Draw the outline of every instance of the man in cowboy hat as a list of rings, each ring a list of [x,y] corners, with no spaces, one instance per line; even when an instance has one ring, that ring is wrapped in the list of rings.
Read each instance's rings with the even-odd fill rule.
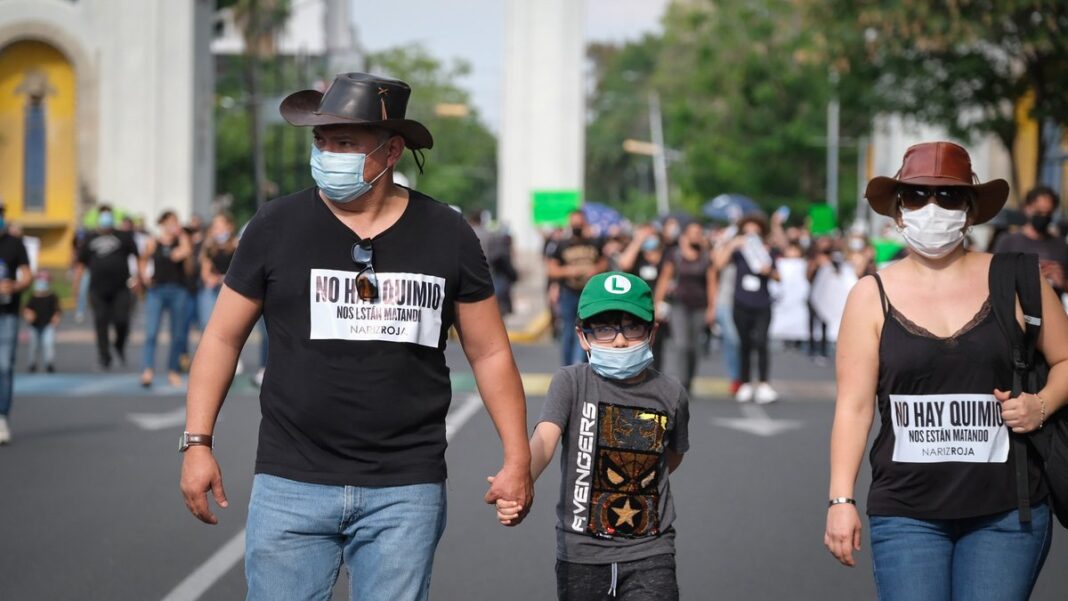
[[[190,376],[181,488],[190,512],[207,524],[217,522],[206,501],[209,490],[222,508],[227,505],[218,464],[212,454],[214,426],[242,346],[262,313],[271,343],[261,394],[262,419],[246,538],[246,570],[250,600],[328,597],[343,557],[351,577],[351,596],[363,600],[415,600],[427,597],[434,551],[445,525],[445,419],[451,399],[449,373],[443,354],[449,327],[456,326],[480,391],[504,445],[504,462],[484,500],[515,499],[527,510],[533,500],[524,395],[477,237],[458,212],[420,193],[393,183],[393,171],[406,146],[414,152],[433,146],[432,136],[420,122],[404,118],[410,88],[400,81],[359,73],[339,74],[324,94],[309,89],[288,96],[279,109],[290,124],[314,128],[310,164],[317,186],[268,202],[249,222],[196,355]]]

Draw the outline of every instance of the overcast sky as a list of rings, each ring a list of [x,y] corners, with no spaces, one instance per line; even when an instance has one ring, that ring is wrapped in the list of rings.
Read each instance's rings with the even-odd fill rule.
[[[504,35],[506,0],[352,0],[354,17],[360,42],[371,52],[418,41],[439,59],[461,58],[472,64],[472,74],[460,84],[472,93],[474,102],[483,118],[496,131],[500,121],[504,60]],[[640,37],[645,32],[660,30],[660,18],[669,0],[585,0],[585,25],[588,41],[623,41]]]

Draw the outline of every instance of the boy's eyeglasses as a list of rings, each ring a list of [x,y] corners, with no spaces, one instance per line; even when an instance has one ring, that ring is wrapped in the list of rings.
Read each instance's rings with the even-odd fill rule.
[[[915,210],[921,209],[933,200],[939,206],[948,210],[967,210],[973,198],[972,190],[966,187],[958,186],[936,187],[901,186],[898,190],[898,196],[904,209]]]
[[[362,300],[375,300],[378,296],[378,279],[373,267],[373,250],[370,240],[365,239],[353,244],[351,251],[351,257],[353,262],[359,270],[356,280],[357,291],[358,297]]]
[[[614,340],[618,334],[622,334],[625,339],[631,341],[644,339],[649,333],[651,329],[651,324],[644,322],[637,322],[624,325],[618,324],[599,324],[582,327],[582,331],[589,337],[598,342],[610,342]]]

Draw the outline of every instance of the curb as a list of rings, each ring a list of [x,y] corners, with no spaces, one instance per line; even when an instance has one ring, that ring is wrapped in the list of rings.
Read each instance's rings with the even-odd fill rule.
[[[510,330],[507,333],[510,342],[518,344],[528,344],[535,343],[544,336],[551,326],[552,318],[550,311],[546,309],[532,319],[525,329],[516,331]]]

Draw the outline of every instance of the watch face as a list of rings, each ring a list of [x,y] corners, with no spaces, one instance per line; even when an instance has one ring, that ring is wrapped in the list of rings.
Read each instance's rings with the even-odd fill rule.
[[[178,451],[181,452],[185,451],[188,447],[186,439],[186,435],[184,432],[179,439],[179,444]]]

